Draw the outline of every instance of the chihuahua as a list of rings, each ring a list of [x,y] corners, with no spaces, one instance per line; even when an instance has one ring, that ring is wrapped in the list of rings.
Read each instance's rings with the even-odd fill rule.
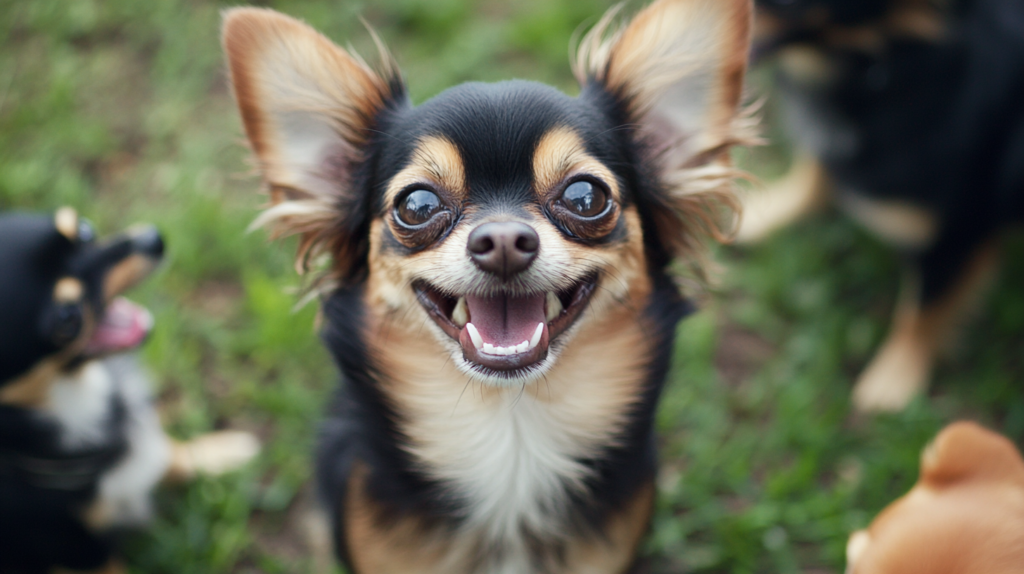
[[[124,568],[114,556],[109,534],[112,528],[145,524],[151,515],[151,490],[163,478],[185,479],[199,472],[218,473],[238,467],[255,455],[259,444],[249,433],[228,431],[211,433],[185,443],[171,441],[164,433],[150,399],[148,377],[131,355],[124,354],[142,344],[154,322],[149,312],[119,295],[146,277],[162,259],[165,243],[154,227],[141,226],[105,240],[98,239],[91,225],[70,208],[62,208],[53,216],[19,213],[0,214],[0,571],[24,574],[47,574],[55,571],[122,572]]]
[[[344,377],[320,436],[316,477],[332,522],[336,552],[351,572],[618,573],[630,569],[651,516],[656,462],[651,422],[669,365],[675,326],[690,308],[668,272],[671,261],[700,262],[703,240],[721,236],[731,211],[733,179],[729,149],[752,138],[753,122],[740,109],[752,11],[749,0],[658,0],[618,27],[614,9],[583,39],[573,68],[582,88],[577,98],[533,82],[466,83],[412,107],[397,68],[382,46],[377,70],[299,21],[270,10],[242,7],[225,12],[223,44],[242,121],[272,202],[255,224],[269,226],[274,236],[299,235],[298,266],[303,271],[330,260],[315,284],[322,298],[323,337]]]

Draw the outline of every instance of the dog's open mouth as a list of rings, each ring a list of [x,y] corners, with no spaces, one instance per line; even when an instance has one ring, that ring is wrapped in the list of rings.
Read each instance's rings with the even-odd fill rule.
[[[88,356],[96,356],[109,354],[132,349],[142,344],[153,326],[153,318],[149,311],[123,297],[117,297],[107,305],[104,314],[91,338],[84,349],[84,354]]]
[[[420,302],[440,328],[461,345],[466,361],[496,372],[510,372],[529,367],[547,358],[551,342],[571,327],[589,302],[597,283],[597,276],[591,276],[562,291],[522,295],[500,294],[487,296],[465,295],[456,297],[447,295],[424,282],[417,282],[414,287]]]

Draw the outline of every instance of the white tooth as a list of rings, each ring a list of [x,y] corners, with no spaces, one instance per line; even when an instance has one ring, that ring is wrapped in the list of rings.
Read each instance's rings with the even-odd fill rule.
[[[510,352],[510,348],[508,347],[497,347],[496,350],[498,355],[509,355],[514,353]]]
[[[554,292],[548,292],[546,298],[546,319],[550,322],[559,316],[563,309],[561,301]]]
[[[530,347],[529,346],[529,341],[525,340],[515,347],[515,351],[517,354],[526,352]]]
[[[477,350],[481,350],[484,344],[481,336],[475,326],[471,323],[466,323],[465,327],[474,345]]]
[[[529,349],[535,348],[538,344],[540,340],[544,327],[544,323],[538,323],[538,326],[529,342]]]
[[[489,354],[498,354],[496,349],[492,344],[488,343],[484,343],[483,346],[483,352]]]
[[[454,324],[460,327],[462,327],[468,323],[470,319],[469,313],[465,297],[460,297],[452,313],[451,318]]]

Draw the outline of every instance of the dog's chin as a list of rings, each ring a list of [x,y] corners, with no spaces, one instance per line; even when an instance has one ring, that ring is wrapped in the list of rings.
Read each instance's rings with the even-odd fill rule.
[[[451,342],[453,357],[460,369],[479,381],[496,386],[505,386],[528,383],[543,376],[554,362],[558,350],[587,306],[597,287],[598,276],[591,275],[560,291],[526,293],[498,290],[482,294],[449,294],[425,281],[415,282],[413,288],[419,301],[430,317]]]

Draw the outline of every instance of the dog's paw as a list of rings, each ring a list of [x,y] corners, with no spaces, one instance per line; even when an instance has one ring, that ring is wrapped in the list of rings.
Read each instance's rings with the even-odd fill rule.
[[[886,343],[861,375],[853,390],[852,400],[855,410],[863,413],[876,412],[897,412],[903,410],[915,396],[921,393],[927,386],[934,357],[927,345],[908,337],[899,337]]]
[[[792,223],[819,206],[827,199],[822,168],[815,160],[808,158],[800,158],[794,165],[786,176],[762,190],[756,191],[747,190],[740,192],[739,197],[742,204],[742,217],[735,236],[736,243],[750,244],[761,241],[774,232]]]
[[[262,447],[259,441],[253,434],[244,431],[227,430],[208,433],[186,442],[173,443],[171,464],[167,474],[169,478],[178,480],[190,478],[200,474],[209,475],[219,475],[242,467],[257,455]]]

